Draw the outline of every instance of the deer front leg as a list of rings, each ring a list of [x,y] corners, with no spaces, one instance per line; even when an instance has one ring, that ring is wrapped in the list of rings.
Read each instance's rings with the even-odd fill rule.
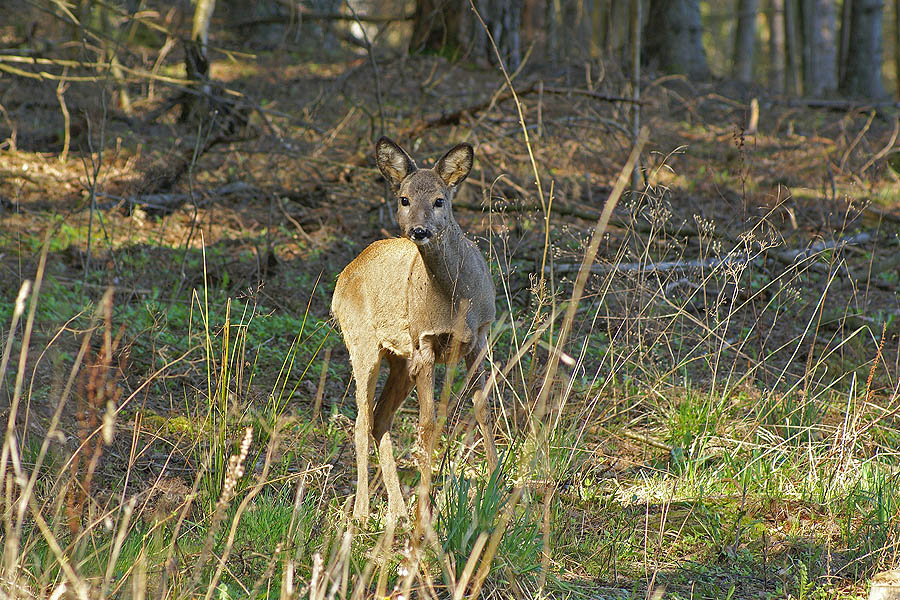
[[[424,526],[430,518],[430,506],[429,497],[432,481],[432,460],[435,442],[434,377],[434,364],[432,360],[431,365],[423,365],[416,378],[419,407],[418,442],[420,454],[418,459],[421,478],[419,486],[416,519],[415,534],[417,540],[424,530]]]
[[[368,518],[369,512],[368,469],[368,445],[370,430],[368,414],[363,410],[359,410],[357,415],[354,434],[357,463],[357,484],[353,515],[354,519],[361,522]]]

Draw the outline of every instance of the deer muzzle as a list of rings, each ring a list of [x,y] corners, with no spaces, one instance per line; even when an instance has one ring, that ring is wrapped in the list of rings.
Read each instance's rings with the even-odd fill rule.
[[[417,243],[424,243],[430,240],[433,235],[432,231],[428,229],[421,227],[415,227],[410,230],[409,235],[411,240]]]

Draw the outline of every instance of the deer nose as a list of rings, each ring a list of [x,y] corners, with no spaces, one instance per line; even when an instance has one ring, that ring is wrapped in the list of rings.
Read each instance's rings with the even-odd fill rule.
[[[410,233],[410,237],[415,241],[422,241],[426,240],[432,236],[432,232],[430,230],[420,227],[414,227]]]

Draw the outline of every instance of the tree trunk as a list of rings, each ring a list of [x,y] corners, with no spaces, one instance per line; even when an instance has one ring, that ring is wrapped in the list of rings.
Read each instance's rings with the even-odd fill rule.
[[[208,112],[210,96],[208,45],[209,30],[216,0],[197,0],[192,25],[191,38],[185,42],[185,64],[187,79],[196,82],[196,86],[185,97],[185,101],[182,105],[181,121],[187,121],[200,117]]]
[[[803,42],[804,72],[804,89],[806,95],[818,96],[837,89],[836,28],[836,6],[834,0],[802,0]]]
[[[569,0],[569,4],[567,21],[573,24],[573,35],[569,36],[572,43],[569,51],[570,59],[580,61],[589,60],[591,51],[591,39],[593,19],[593,3],[588,0]]]
[[[495,43],[508,69],[515,70],[521,62],[521,49],[520,32],[522,16],[522,3],[518,0],[483,0],[476,3],[493,37]],[[493,48],[486,49],[489,60],[496,59]]]
[[[627,56],[625,49],[628,37],[628,7],[627,3],[620,0],[611,0],[606,16],[604,36],[604,49],[608,61],[624,63]]]
[[[784,18],[784,0],[768,0],[767,18],[769,29],[769,84],[772,90],[777,93],[783,93],[784,89],[785,65],[785,41]]]
[[[455,56],[462,50],[472,46],[474,56],[481,56],[492,62],[496,62],[496,55],[489,42],[485,26],[494,40],[505,64],[511,70],[517,68],[521,60],[522,1],[516,0],[475,0],[474,4],[485,25],[484,27],[470,8],[469,0],[417,0],[412,35],[409,48],[410,52],[430,52]]]
[[[842,8],[840,28],[840,41],[838,49],[838,82],[843,81],[845,77],[844,73],[848,48],[852,8],[853,0],[844,0]]]
[[[206,58],[207,52],[209,30],[213,13],[215,6],[215,0],[197,0],[192,26],[192,32],[191,39],[201,45],[202,53]]]
[[[533,43],[546,42],[544,38],[544,19],[543,0],[524,0],[522,10],[522,17],[521,32],[524,46],[527,47]]]
[[[895,0],[894,8],[895,26],[894,48],[895,74],[898,98],[900,95],[900,0]]]
[[[557,64],[562,60],[564,43],[562,39],[565,35],[562,20],[562,11],[561,0],[548,0],[546,4],[545,20],[547,35],[547,44],[546,46],[547,54],[553,64]]]
[[[633,143],[637,144],[640,130],[640,75],[641,53],[641,29],[642,21],[641,0],[631,0],[630,13],[631,59],[631,75],[633,92],[632,96],[635,101],[632,107],[632,127]],[[641,168],[638,160],[635,165],[631,175],[632,190],[633,194],[639,193],[641,186]]]
[[[822,92],[835,92],[838,86],[837,71],[837,48],[838,44],[837,11],[837,6],[834,0],[817,0],[818,9],[817,14],[819,18],[818,23],[818,38],[820,46],[816,54],[822,64],[823,83]]]
[[[785,65],[786,70],[785,83],[785,90],[788,95],[795,95],[799,93],[800,79],[800,66],[801,62],[799,52],[799,30],[798,26],[799,14],[799,0],[784,0],[785,46],[785,54],[786,58]]]
[[[698,0],[651,0],[649,13],[644,36],[647,63],[655,66],[664,72],[684,74],[693,79],[706,79],[710,74],[705,52],[702,43],[702,26]]]
[[[409,47],[410,53],[429,52],[441,54],[448,53],[453,54],[460,44],[460,24],[464,6],[468,5],[467,0],[416,0],[412,34]]]
[[[739,81],[747,83],[752,82],[753,60],[756,36],[756,22],[758,10],[758,0],[739,0],[737,4],[737,23],[735,33],[733,76]]]
[[[881,76],[882,58],[882,34],[883,0],[853,0],[850,16],[848,39],[843,75],[840,86],[842,92],[850,96],[870,98],[880,98],[886,95]]]

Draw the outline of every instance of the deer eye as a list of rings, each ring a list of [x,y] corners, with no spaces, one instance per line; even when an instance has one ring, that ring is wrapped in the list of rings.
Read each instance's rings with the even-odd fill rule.
[[[409,198],[404,196],[400,198],[400,204],[403,206],[408,206],[410,205],[410,201]]]
[[[443,206],[444,204],[444,199],[439,197],[440,198],[435,199],[434,202],[434,206],[435,208],[439,208]]]

